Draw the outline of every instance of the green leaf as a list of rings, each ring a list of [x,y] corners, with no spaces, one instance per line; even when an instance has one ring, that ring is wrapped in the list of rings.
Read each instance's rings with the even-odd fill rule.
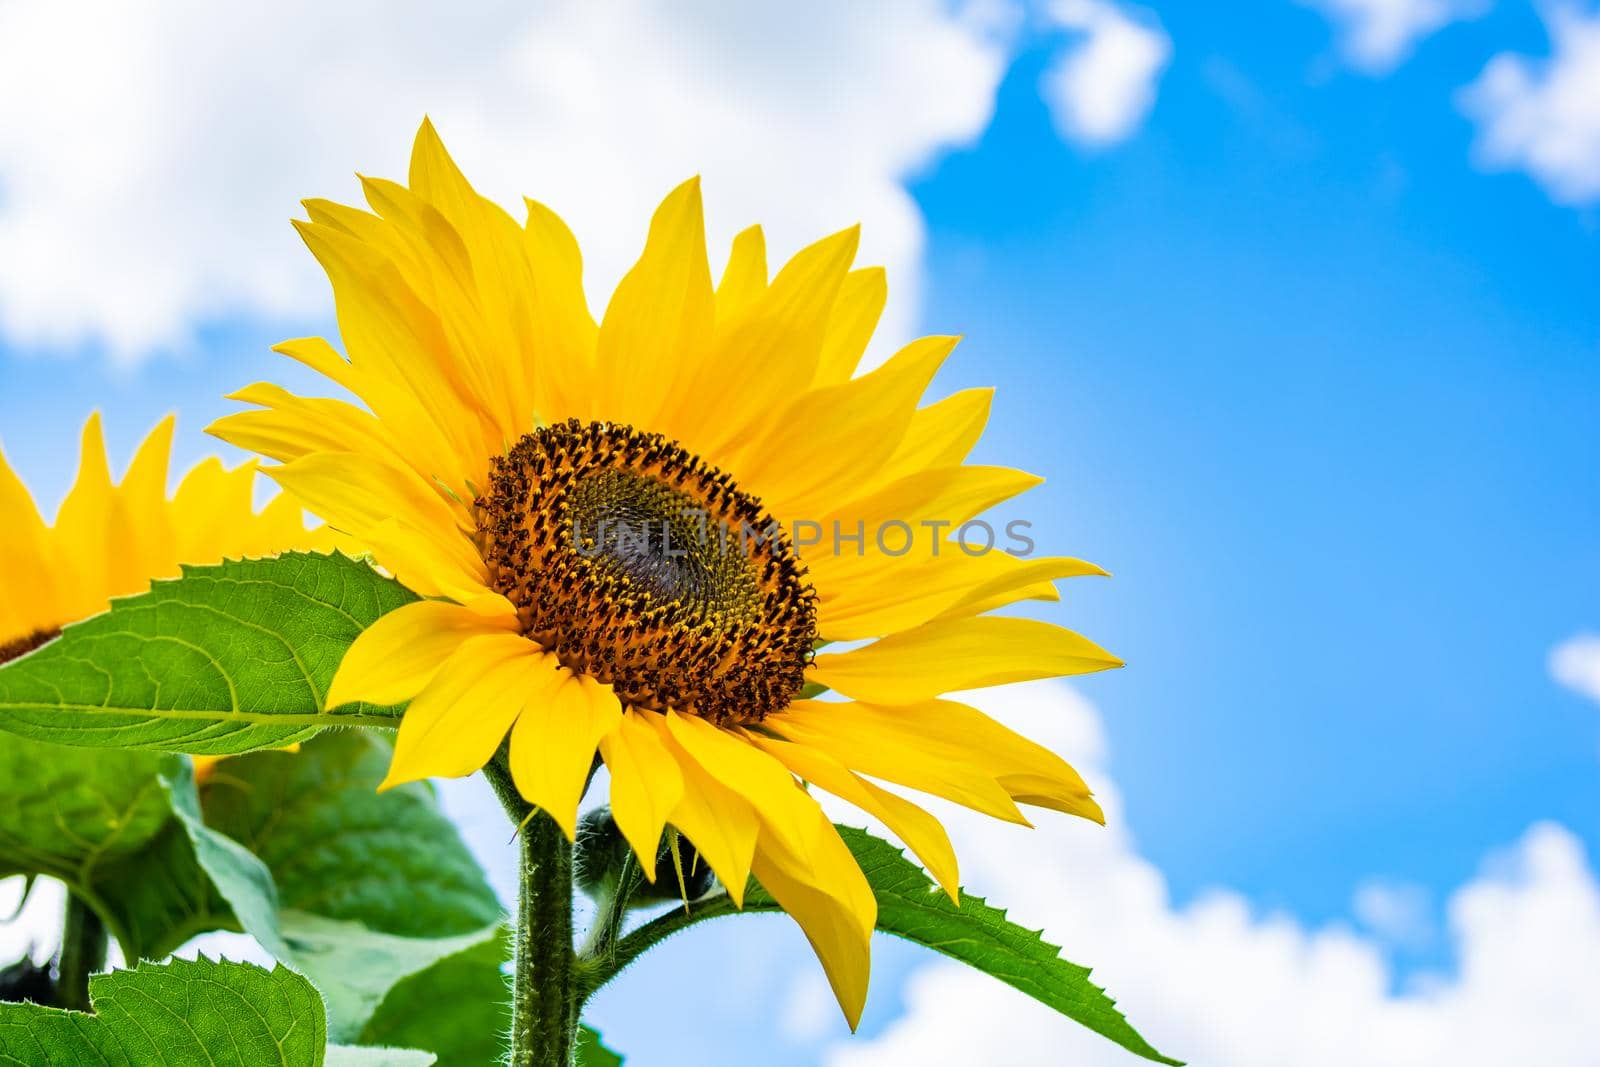
[[[333,1035],[342,1041],[357,1034],[394,983],[498,934],[501,906],[453,826],[438,809],[431,788],[420,783],[377,795],[390,755],[386,742],[363,732],[318,736],[295,753],[267,752],[225,761],[214,769],[200,798],[190,777],[172,778],[173,806],[189,834],[198,860],[244,931],[255,937],[274,957],[311,978],[325,996]]]
[[[101,867],[93,895],[104,908],[107,924],[129,961],[162,959],[199,933],[236,926],[228,907],[219,898],[205,870],[198,864],[190,837],[182,822],[170,818],[160,834],[141,851]]]
[[[400,709],[353,705],[326,712],[323,702],[336,667],[354,638],[383,614],[417,598],[361,561],[338,554],[291,553],[277,558],[184,568],[182,578],[154,583],[149,592],[116,601],[109,612],[66,627],[59,639],[0,668],[0,729],[39,740],[76,745],[224,754],[283,747],[335,725],[394,726]]]
[[[0,1063],[32,1067],[75,1067],[89,1063],[121,1067],[186,1067],[195,1063],[218,1067],[257,1067],[268,1063],[291,1067],[317,1067],[325,1061],[326,1033],[322,1002],[309,981],[281,967],[268,971],[250,964],[175,960],[163,965],[147,964],[90,978],[94,1016],[28,1004],[0,1004]]]
[[[270,871],[260,859],[237,841],[207,825],[202,816],[191,767],[186,763],[178,774],[162,778],[169,790],[174,811],[188,837],[198,864],[206,873],[244,932],[250,934],[275,958],[284,962],[291,962],[294,955],[279,930],[277,886]]]
[[[43,874],[57,878],[99,913],[129,960],[164,955],[192,934],[215,926],[208,917],[211,892],[207,878],[194,861],[186,836],[174,821],[170,797],[160,775],[181,773],[188,762],[172,754],[63,747],[0,733],[0,861],[0,874]]]
[[[505,1039],[510,1029],[510,982],[503,969],[510,956],[510,936],[487,940],[396,983],[360,1033],[362,1043],[422,1048],[438,1053],[440,1062],[458,1067],[498,1067],[510,1049]]]
[[[1089,981],[1090,969],[1060,958],[1060,948],[1044,941],[1038,932],[1011,923],[1004,912],[963,891],[958,908],[900,849],[862,830],[839,825],[838,830],[871,885],[878,903],[877,929],[909,940],[986,972],[1141,1057],[1164,1064],[1180,1064],[1158,1052],[1134,1030],[1104,990]],[[725,891],[685,908],[676,908],[626,935],[605,958],[591,961],[595,974],[584,994],[592,993],[654,944],[694,923],[738,912]],[[782,910],[753,878],[746,889],[744,912]]]
[[[340,1040],[353,1039],[361,1032],[394,983],[486,941],[499,940],[505,933],[498,924],[469,934],[443,938],[415,938],[394,936],[372,930],[359,923],[339,921],[305,913],[285,912],[279,916],[279,931],[288,948],[291,965],[311,979],[326,999],[332,1033]]]
[[[242,843],[272,871],[281,907],[359,923],[384,933],[413,937],[451,936],[480,930],[500,921],[502,906],[453,825],[439,809],[432,787],[418,782],[377,793],[393,752],[383,736],[365,731],[328,732],[303,745],[298,753],[262,752],[219,763],[203,787],[201,800],[207,825]]]
[[[92,885],[97,879],[99,865],[139,851],[161,831],[171,813],[157,774],[178,765],[178,758],[155,753],[80,749],[38,742],[0,733],[0,854],[0,874],[46,874],[71,884]]]
[[[623,1057],[604,1045],[600,1034],[587,1025],[580,1025],[577,1049],[577,1067],[622,1067],[624,1062]]]

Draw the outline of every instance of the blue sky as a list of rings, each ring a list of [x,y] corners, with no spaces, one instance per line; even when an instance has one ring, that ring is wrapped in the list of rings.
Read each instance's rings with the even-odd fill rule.
[[[1047,70],[1094,32],[1036,11],[1006,32],[991,115],[933,148],[905,179],[926,238],[906,259],[922,276],[918,325],[967,336],[938,386],[998,385],[995,415],[977,459],[1028,466],[1049,482],[1010,513],[1033,521],[1042,547],[1099,561],[1116,579],[1077,582],[1048,613],[1126,657],[1129,668],[1079,683],[1103,725],[1127,831],[1183,910],[1217,886],[1309,929],[1356,926],[1351,897],[1372,881],[1411,887],[1432,933],[1370,940],[1398,989],[1415,970],[1451,972],[1458,946],[1442,932],[1446,899],[1534,825],[1549,820],[1600,856],[1600,708],[1550,676],[1550,651],[1573,634],[1600,628],[1600,435],[1600,238],[1593,198],[1555,190],[1550,172],[1484,164],[1481,124],[1461,96],[1495,54],[1549,54],[1548,25],[1528,4],[1507,3],[1416,38],[1413,53],[1372,68],[1341,41],[1341,23],[1306,5],[1163,5],[1132,19],[1170,41],[1171,60],[1153,76],[1154,106],[1108,144],[1064,137],[1039,86]],[[63,345],[17,327],[0,344],[0,440],[43,500],[60,497],[83,416],[102,407],[119,457],[162,412],[179,410],[186,458],[212,450],[199,429],[227,407],[223,391],[285,370],[266,345],[329,325],[315,302],[271,315],[218,300],[152,358],[129,359],[95,322]],[[802,1028],[772,1045],[806,948],[789,928],[755,923],[690,935],[598,1000],[595,1015],[637,1063],[821,1062],[841,1027]],[[885,942],[863,1035],[880,1035],[906,1008],[901,982],[926,958]],[[394,158],[411,131],[403,124],[382,130]],[[1123,998],[1136,1023],[1160,1009]],[[378,169],[353,155],[341,167]]]

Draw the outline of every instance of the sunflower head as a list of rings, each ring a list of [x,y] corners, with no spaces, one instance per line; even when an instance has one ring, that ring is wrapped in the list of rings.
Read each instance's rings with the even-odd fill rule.
[[[1047,622],[990,613],[1021,600],[1055,600],[1057,579],[1105,572],[1078,559],[969,551],[960,531],[1040,480],[1018,470],[965,463],[987,420],[991,391],[969,390],[926,404],[922,399],[956,339],[914,339],[870,372],[857,373],[887,296],[883,270],[855,267],[856,228],[815,241],[771,273],[760,228],[738,234],[719,281],[712,282],[698,180],[673,189],[652,218],[642,253],[596,321],[585,300],[580,246],[553,210],[531,200],[519,219],[477,193],[424,122],[405,183],[364,178],[365,209],[312,199],[298,229],[332,281],[343,351],[317,337],[279,346],[357,400],[297,396],[265,382],[235,394],[255,407],[215,423],[216,435],[279,462],[268,472],[308,507],[361,544],[423,598],[382,618],[353,644],[334,677],[327,704],[408,702],[387,783],[476,772],[509,741],[509,769],[521,794],[572,835],[596,755],[606,763],[614,824],[652,882],[665,829],[683,835],[737,903],[751,875],[805,928],[853,1025],[862,1009],[877,902],[812,790],[831,792],[890,826],[954,897],[957,861],[939,821],[887,783],[1023,823],[1020,803],[1102,818],[1081,777],[1061,759],[945,693],[1120,665],[1091,641]]]
[[[724,724],[756,722],[787,705],[802,689],[816,634],[815,595],[780,526],[730,477],[664,437],[623,426],[573,420],[534,430],[493,461],[488,490],[475,501],[479,542],[491,583],[516,609],[520,630],[571,670],[607,684],[628,705],[664,713],[671,708]]]

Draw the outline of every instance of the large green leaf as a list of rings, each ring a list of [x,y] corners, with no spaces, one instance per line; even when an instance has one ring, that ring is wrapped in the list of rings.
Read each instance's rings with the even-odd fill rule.
[[[419,1048],[436,1052],[441,1063],[459,1067],[497,1067],[510,1049],[505,1039],[510,1031],[510,986],[504,967],[510,957],[510,937],[493,938],[445,959],[395,984],[359,1035],[363,1043]]]
[[[105,1064],[111,1067],[186,1067],[199,1063],[220,1067],[320,1067],[326,1055],[326,1032],[322,1001],[308,980],[281,967],[268,971],[250,964],[175,960],[165,965],[145,964],[135,969],[94,976],[89,983],[95,1015],[24,1004],[0,1004],[0,1063],[40,1067],[78,1067],[83,1064]]]
[[[196,935],[213,930],[231,928],[236,925],[230,910],[217,894],[206,871],[198,864],[190,835],[180,820],[173,818],[143,850],[101,867],[94,892],[111,932],[122,946],[124,957],[130,961],[162,959]]]
[[[187,761],[169,754],[60,746],[0,733],[0,874],[45,874],[59,879],[100,914],[130,960],[163,955],[189,936],[212,927],[209,881],[195,862],[186,835],[174,821],[170,796],[161,774],[181,774]]]
[[[293,553],[275,558],[185,568],[182,578],[154,583],[149,592],[116,601],[109,612],[66,627],[59,639],[0,668],[0,729],[41,740],[76,745],[226,754],[281,747],[336,725],[395,725],[399,709],[354,705],[329,711],[322,705],[336,667],[354,638],[381,615],[417,598],[362,562],[340,555]]]
[[[186,765],[178,775],[162,778],[169,790],[174,811],[191,844],[197,862],[207,875],[241,930],[251,935],[275,958],[284,962],[291,962],[294,956],[279,928],[279,904],[275,880],[266,864],[239,842],[207,825],[203,816],[191,769]]]
[[[303,745],[298,753],[262,752],[219,763],[201,790],[206,824],[242,843],[272,871],[281,907],[359,923],[384,933],[412,937],[452,936],[480,930],[499,921],[503,909],[483,873],[440,808],[430,785],[416,783],[377,793],[392,753],[383,736],[365,731],[328,732]]]
[[[289,948],[289,963],[316,983],[327,1003],[330,1026],[336,1038],[345,1041],[357,1037],[395,983],[424,970],[444,959],[504,935],[499,924],[467,934],[441,938],[400,937],[373,931],[359,923],[338,921],[304,913],[285,912],[280,915],[278,929]]]
[[[189,833],[199,859],[240,926],[278,959],[311,978],[326,998],[332,1032],[339,1040],[355,1037],[395,982],[498,935],[502,911],[492,890],[425,783],[376,794],[389,760],[387,743],[366,733],[335,733],[314,738],[294,753],[266,752],[224,761],[214,769],[199,799],[188,780],[173,780],[174,807]]]
[[[269,971],[251,964],[200,959],[151,964],[91,977],[90,986],[94,1015],[26,1004],[0,1004],[0,1063],[28,1067],[76,1067],[96,1063],[107,1067],[322,1067],[426,1067],[436,1061],[432,1053],[419,1050],[328,1045],[323,1003],[316,989],[303,977],[281,967]]]
[[[1011,922],[1004,911],[990,906],[984,899],[961,892],[959,908],[896,847],[860,829],[839,826],[840,833],[872,887],[878,903],[878,929],[920,944],[989,974],[1142,1057],[1164,1064],[1179,1064],[1158,1052],[1131,1026],[1104,990],[1089,981],[1090,969],[1060,958],[1060,948],[1044,941],[1039,933]],[[697,921],[739,913],[724,891],[684,908],[676,908],[628,934],[602,957],[591,962],[595,970],[589,991],[603,984],[654,944]],[[753,878],[746,889],[744,912],[781,910]]]
[[[80,749],[33,741],[0,733],[0,874],[36,873],[87,886],[97,880],[99,866],[138,851],[160,832],[171,811],[157,776],[162,770],[177,766],[178,757],[156,753]]]

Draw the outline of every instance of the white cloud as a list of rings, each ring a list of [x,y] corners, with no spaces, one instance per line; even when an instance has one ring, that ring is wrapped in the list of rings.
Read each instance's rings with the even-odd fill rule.
[[[1056,0],[1046,10],[1046,18],[1075,36],[1042,76],[1040,90],[1061,137],[1090,146],[1105,146],[1128,138],[1139,128],[1155,102],[1158,80],[1171,55],[1171,42],[1152,15],[1103,0]]]
[[[1549,660],[1549,670],[1555,680],[1573,690],[1595,701],[1600,702],[1600,635],[1582,633],[1569,638],[1552,650]]]
[[[1452,22],[1478,16],[1488,9],[1489,0],[1303,0],[1323,11],[1340,29],[1341,50],[1353,65],[1369,74],[1382,74],[1392,70],[1409,57],[1420,40]]]
[[[986,703],[1000,717],[1076,759],[1109,808],[1106,829],[1062,818],[1044,818],[1033,832],[960,816],[951,820],[966,882],[1005,902],[1019,921],[1042,925],[1069,958],[1096,964],[1095,978],[1113,993],[1134,1024],[1161,1049],[1200,1067],[1492,1067],[1535,1060],[1543,1067],[1592,1065],[1600,1034],[1593,1005],[1600,1001],[1600,888],[1575,836],[1554,824],[1538,824],[1449,898],[1445,915],[1458,973],[1421,978],[1397,992],[1380,943],[1340,924],[1313,929],[1286,914],[1261,914],[1237,892],[1216,891],[1184,907],[1174,906],[1161,873],[1139,855],[1126,834],[1115,789],[1102,771],[1097,714],[1081,699],[1060,685],[1042,684],[1001,692]],[[1025,1067],[1070,1063],[1087,1067],[1128,1067],[1143,1062],[986,976],[941,961],[914,974],[906,989],[906,1013],[875,1040],[843,1042],[830,1049],[830,1067],[887,1067],[933,1063],[997,1063]]]
[[[319,317],[328,309],[323,280],[287,223],[302,196],[358,197],[351,171],[402,177],[411,134],[426,111],[482,190],[513,207],[530,193],[565,214],[585,244],[594,293],[603,296],[641,245],[650,210],[673,184],[702,172],[717,248],[745,224],[762,220],[781,251],[863,220],[863,261],[888,265],[895,288],[888,333],[904,335],[913,316],[924,225],[903,181],[943,149],[973,139],[987,124],[1006,57],[989,7],[966,13],[938,0],[881,5],[830,2],[776,7],[735,2],[538,5],[492,0],[440,7],[416,2],[244,5],[186,3],[61,5],[44,0],[12,0],[0,14],[0,206],[0,331],[13,342],[44,347],[102,343],[124,359],[192,341],[197,326],[230,315]]]
[[[1600,199],[1600,9],[1586,14],[1567,6],[1553,8],[1546,19],[1553,50],[1543,61],[1508,53],[1497,54],[1461,96],[1462,108],[1480,124],[1474,151],[1481,165],[1490,169],[1523,169],[1533,176],[1556,202],[1583,205]]]

